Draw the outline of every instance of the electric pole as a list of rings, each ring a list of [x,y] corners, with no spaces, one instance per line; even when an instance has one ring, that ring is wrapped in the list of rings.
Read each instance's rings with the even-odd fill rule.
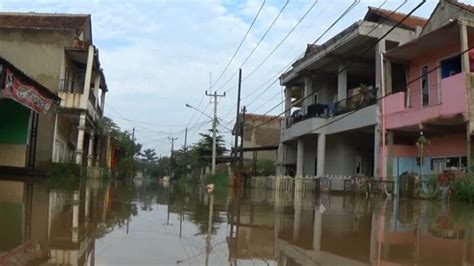
[[[130,158],[130,179],[133,179],[133,161],[135,150],[135,136],[134,138],[135,132],[135,127],[133,127],[132,132],[132,150]]]
[[[243,167],[243,157],[244,139],[244,128],[245,122],[246,108],[247,107],[243,106],[242,111],[242,119],[240,127],[240,132],[241,142],[240,147],[239,174],[239,188],[241,185],[242,179],[244,174]],[[246,181],[244,177],[244,182]]]
[[[240,126],[239,119],[240,106],[241,94],[241,89],[242,73],[242,69],[239,69],[238,84],[237,104],[235,125],[239,125],[236,128],[237,132],[234,132],[235,136],[234,146],[233,163],[234,167],[233,168],[234,182],[234,186],[236,186],[236,182],[239,174],[238,172],[237,163],[237,152],[239,132],[239,126]]]
[[[187,143],[187,139],[188,129],[186,126],[185,131],[184,147],[185,159],[185,178],[187,178],[188,170],[188,156]]]
[[[225,97],[226,93],[225,92],[221,95],[217,94],[216,90],[213,94],[206,91],[204,95],[211,97],[211,101],[214,105],[213,127],[213,134],[212,153],[212,159],[211,174],[215,176],[216,160],[216,141],[217,121],[217,111],[218,97]],[[212,97],[213,99],[214,97],[213,102],[212,101]]]
[[[171,146],[170,163],[170,179],[172,178],[173,174],[173,157],[174,151],[173,153],[174,149],[174,141],[178,139],[176,136],[176,138],[172,137],[168,137],[169,140],[171,140]]]

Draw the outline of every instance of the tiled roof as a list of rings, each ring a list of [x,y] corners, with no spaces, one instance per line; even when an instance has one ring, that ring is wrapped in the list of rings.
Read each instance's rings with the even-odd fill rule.
[[[396,12],[389,10],[373,7],[369,7],[369,10],[366,16],[366,19],[369,14],[375,14],[388,18],[397,23],[402,21],[407,14]],[[403,25],[410,28],[414,29],[418,26],[423,27],[426,25],[427,21],[425,18],[420,17],[411,15],[401,23]]]
[[[90,19],[90,15],[80,14],[71,14],[49,13],[37,13],[33,12],[23,13],[13,12],[15,13],[7,12],[0,12],[0,27],[5,28],[20,28],[43,29],[72,30],[74,30],[76,34],[80,34],[86,24]]]
[[[456,0],[447,0],[447,2],[462,9],[466,10],[470,12],[474,13],[474,6],[466,4],[459,2]]]

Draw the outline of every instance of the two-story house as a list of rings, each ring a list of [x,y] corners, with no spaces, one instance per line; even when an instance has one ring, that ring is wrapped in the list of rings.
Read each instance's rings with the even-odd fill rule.
[[[40,83],[44,85],[61,98],[60,108],[47,114],[40,114],[38,121],[38,136],[36,156],[39,167],[44,166],[51,162],[72,162],[85,166],[95,166],[99,160],[98,126],[103,113],[107,87],[102,69],[100,65],[98,49],[93,45],[91,19],[91,15],[65,14],[46,14],[29,12],[31,13],[0,13],[0,55],[15,64]]]
[[[280,77],[280,84],[284,86],[285,102],[285,114],[279,151],[279,164],[284,166],[279,173],[297,176],[316,176],[333,175],[352,176],[358,174],[379,175],[379,165],[375,163],[380,154],[380,130],[378,98],[381,94],[380,90],[382,79],[380,68],[383,52],[416,38],[425,23],[425,19],[412,16],[405,19],[405,14],[370,7],[364,18],[351,25],[321,45],[308,45],[305,55],[294,63],[291,69]]]
[[[386,77],[384,89],[386,96],[382,101],[382,121],[383,129],[382,140],[383,160],[378,161],[386,176],[397,176],[407,171],[419,172],[423,175],[440,173],[447,168],[467,169],[472,163],[472,135],[474,130],[472,116],[474,110],[472,77],[474,54],[471,49],[474,43],[474,6],[466,5],[454,0],[441,0],[436,7],[418,38],[389,51],[385,55]],[[395,77],[392,72],[395,64],[403,67],[405,75]],[[422,132],[425,139],[422,151],[417,143]]]

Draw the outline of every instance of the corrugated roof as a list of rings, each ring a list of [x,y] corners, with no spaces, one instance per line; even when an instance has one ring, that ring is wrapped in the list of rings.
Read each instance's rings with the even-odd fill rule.
[[[407,15],[407,14],[396,12],[390,10],[373,7],[369,7],[369,10],[365,18],[366,18],[371,14],[376,14],[391,20],[397,23],[401,22]],[[402,22],[401,24],[407,27],[414,29],[418,26],[423,27],[427,24],[427,19],[420,17],[411,15]]]
[[[90,21],[90,15],[84,14],[73,14],[51,13],[40,13],[30,12],[26,13],[16,12],[0,12],[0,27],[5,28],[19,28],[42,29],[72,30],[74,30],[77,35],[81,33],[88,21]]]

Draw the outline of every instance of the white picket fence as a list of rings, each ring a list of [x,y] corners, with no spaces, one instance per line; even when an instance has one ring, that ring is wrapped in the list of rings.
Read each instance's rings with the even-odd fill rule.
[[[278,176],[279,177],[272,176],[264,177],[266,176],[251,177],[249,181],[249,186],[253,188],[262,188],[283,191],[314,191],[318,189],[332,191],[344,191],[351,190],[354,186],[354,181],[352,177],[348,176],[333,175],[329,175],[326,177],[321,178],[313,176],[302,177]]]

